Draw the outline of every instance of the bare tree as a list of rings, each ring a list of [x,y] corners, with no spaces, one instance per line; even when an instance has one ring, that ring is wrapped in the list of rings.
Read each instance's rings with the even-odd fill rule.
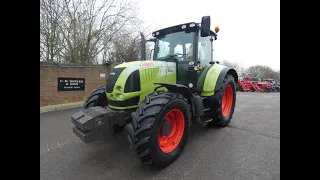
[[[130,35],[124,32],[118,34],[120,35],[114,40],[112,45],[113,49],[114,50],[109,53],[109,61],[115,62],[119,62],[119,63],[123,62],[127,62],[131,61],[138,60],[139,56],[139,39],[140,41],[139,35],[138,33]],[[124,34],[126,35],[121,35]]]
[[[280,81],[280,75],[279,71],[270,71],[266,73],[264,78],[268,78],[273,79],[277,81]]]
[[[40,60],[43,60],[49,62],[59,61],[59,53],[61,52],[62,48],[61,44],[62,44],[60,33],[58,26],[58,22],[60,11],[59,1],[57,0],[41,0],[40,3]]]
[[[64,0],[65,11],[67,15],[64,19],[71,22],[69,23],[61,22],[62,25],[66,24],[70,26],[64,26],[65,31],[64,37],[70,41],[66,43],[66,61],[72,61],[70,62],[80,61],[80,63],[91,63],[91,60],[98,56],[98,54],[104,50],[108,51],[108,45],[119,32],[127,26],[133,26],[137,23],[136,12],[133,2],[114,0],[105,0],[99,5],[96,0],[88,0],[84,3],[80,0],[73,0],[73,2]]]
[[[245,72],[245,68],[238,63],[237,62],[233,62],[225,60],[223,60],[220,64],[230,67],[235,69],[239,75],[240,76],[242,76]]]
[[[125,30],[128,29],[133,30],[139,28],[142,22],[137,17],[136,3],[134,1],[124,0],[104,0],[100,1],[96,0],[41,0],[40,21],[40,53],[41,59],[48,61],[57,61],[71,63],[75,63],[90,64],[95,63],[100,59],[107,60],[108,56],[114,49],[114,42],[119,42],[121,38],[120,32],[122,36],[130,36],[134,31],[125,31],[130,34],[121,33]]]
[[[122,30],[114,36],[112,43],[110,45],[111,51],[104,52],[105,56],[103,57],[104,61],[110,61],[119,63],[124,62],[134,61],[140,59],[140,31],[144,34],[151,34],[150,31],[149,27],[144,28],[138,27],[130,27],[132,28],[127,28]],[[150,54],[150,49],[147,45],[146,49],[148,57],[146,58],[149,58]]]
[[[269,78],[277,80],[280,80],[280,71],[279,69],[279,73],[273,70],[271,67],[263,65],[254,65],[256,66],[252,66],[247,69],[246,73],[252,77],[263,79]]]
[[[277,79],[280,83],[280,70],[277,71],[277,76],[276,81]]]

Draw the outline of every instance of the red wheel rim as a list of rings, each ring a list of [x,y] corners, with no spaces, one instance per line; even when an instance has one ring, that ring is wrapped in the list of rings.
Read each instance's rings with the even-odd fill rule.
[[[233,103],[233,91],[231,85],[227,85],[225,89],[224,94],[222,100],[222,115],[225,117],[227,117],[229,114],[231,110]]]
[[[160,126],[160,128],[158,134],[158,141],[160,149],[165,153],[169,153],[175,150],[176,148],[179,144],[181,140],[184,133],[185,123],[185,121],[183,113],[178,109],[173,109],[167,113],[163,121]],[[163,128],[165,123],[170,123],[171,127],[170,131],[166,136],[163,132]]]

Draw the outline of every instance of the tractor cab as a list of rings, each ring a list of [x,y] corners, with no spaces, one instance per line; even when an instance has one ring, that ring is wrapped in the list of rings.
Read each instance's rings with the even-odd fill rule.
[[[213,46],[213,41],[217,39],[217,33],[219,30],[218,26],[215,28],[216,32],[210,31],[210,16],[208,20],[203,18],[201,24],[193,22],[181,24],[163,29],[157,31],[152,33],[154,38],[155,45],[154,49],[153,60],[157,61],[161,61],[172,62],[176,63],[176,75],[177,73],[176,83],[185,85],[192,89],[192,88],[196,89],[199,83],[200,87],[203,82],[197,83],[200,76],[206,69],[210,64],[214,64],[212,56]]]

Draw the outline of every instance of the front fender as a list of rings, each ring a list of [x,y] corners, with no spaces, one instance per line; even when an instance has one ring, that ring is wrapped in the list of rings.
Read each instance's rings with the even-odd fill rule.
[[[159,88],[163,86],[163,87],[167,88],[170,92],[180,93],[181,94],[188,99],[192,96],[192,92],[191,91],[187,86],[180,84],[176,84],[160,83],[153,83],[156,85],[161,85],[155,89],[155,91]]]
[[[209,70],[205,78],[203,89],[201,92],[201,96],[211,96],[221,88],[223,81],[226,75],[229,74],[233,75],[235,82],[238,82],[238,76],[236,71],[232,68],[230,68],[226,66],[218,64],[214,64]]]

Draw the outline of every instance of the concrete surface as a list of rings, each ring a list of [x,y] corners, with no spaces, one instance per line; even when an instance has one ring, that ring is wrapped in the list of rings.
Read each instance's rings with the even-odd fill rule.
[[[280,93],[244,93],[238,92],[238,96],[236,110],[233,120],[228,127],[222,129],[214,128],[203,128],[198,125],[194,125],[187,145],[184,152],[176,162],[162,171],[142,164],[130,150],[126,139],[122,133],[113,138],[109,137],[97,142],[90,144],[83,144],[72,132],[71,127],[70,116],[81,109],[77,108],[44,113],[40,114],[40,179],[45,180],[94,180],[107,179],[132,180],[137,179],[141,180],[158,179],[166,179],[170,180],[181,179],[191,180],[202,179],[229,180],[249,180],[253,179],[266,180],[273,180],[280,179]]]

